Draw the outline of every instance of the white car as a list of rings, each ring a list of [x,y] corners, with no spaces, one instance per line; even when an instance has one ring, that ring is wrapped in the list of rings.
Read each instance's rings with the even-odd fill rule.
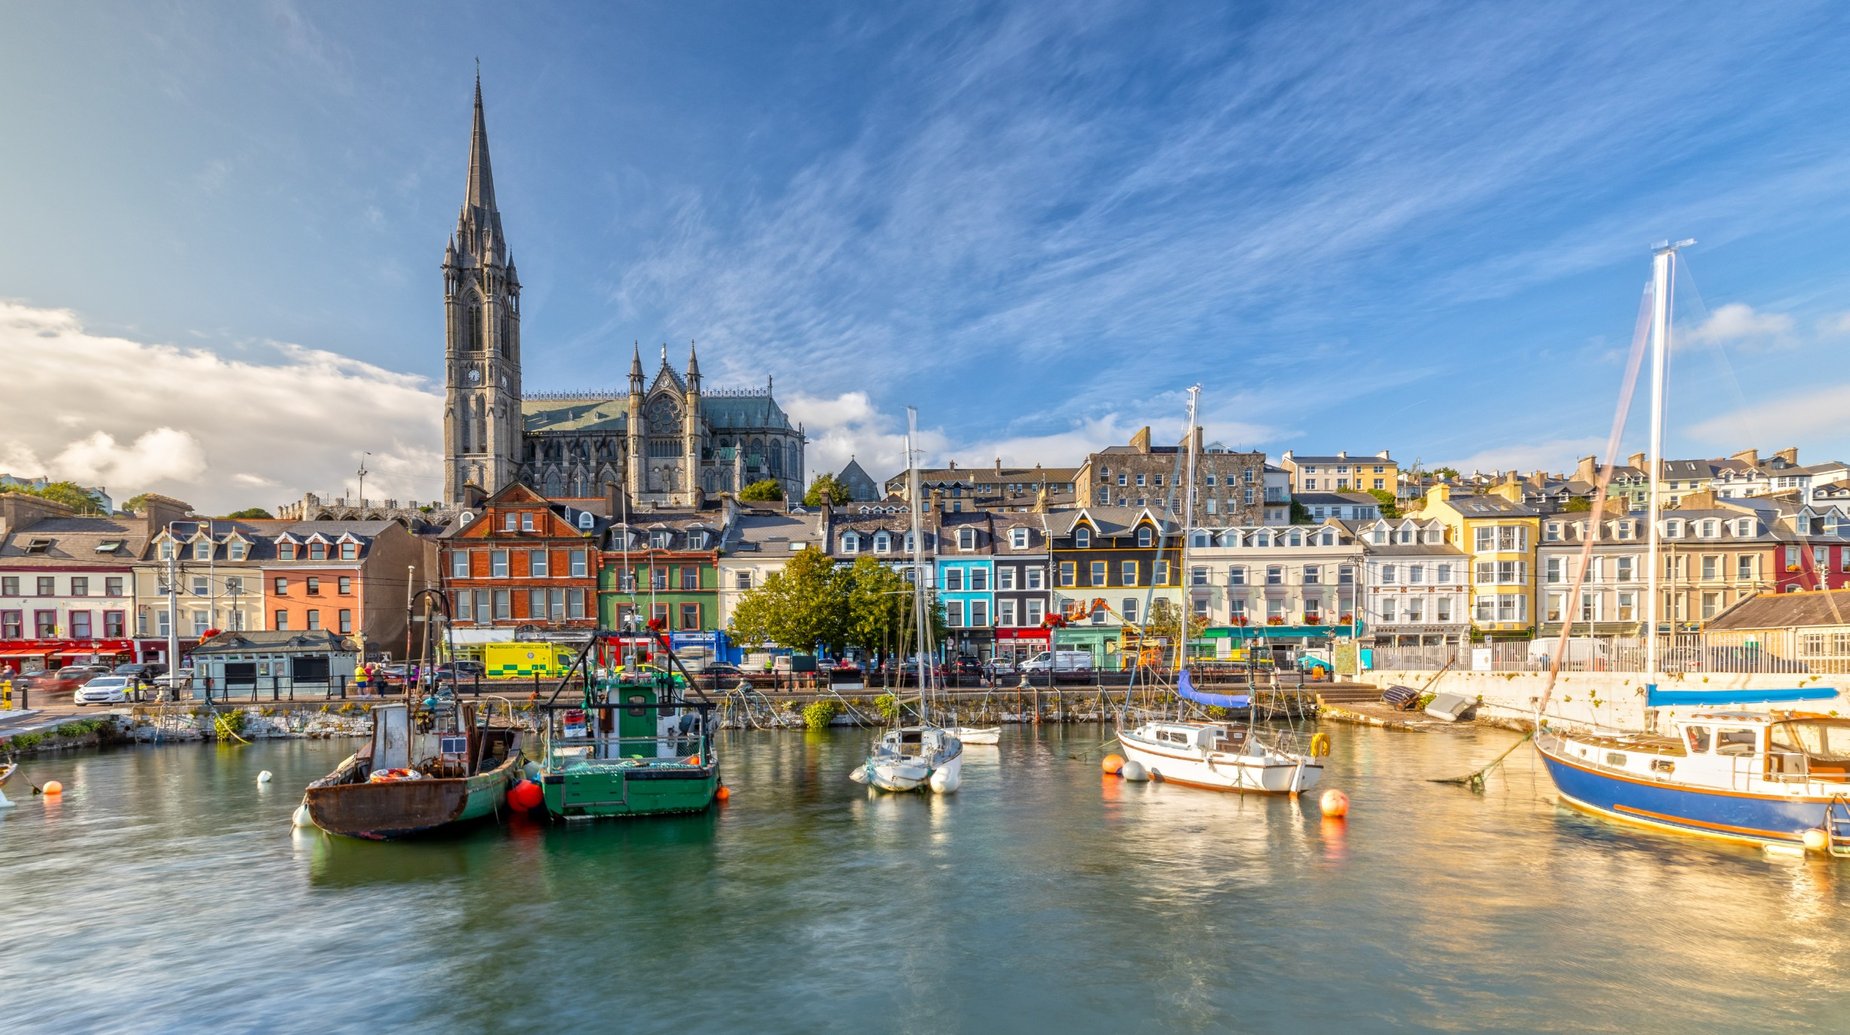
[[[74,693],[73,702],[79,706],[90,704],[127,703],[135,687],[135,682],[131,677],[110,675],[96,677],[78,688]]]

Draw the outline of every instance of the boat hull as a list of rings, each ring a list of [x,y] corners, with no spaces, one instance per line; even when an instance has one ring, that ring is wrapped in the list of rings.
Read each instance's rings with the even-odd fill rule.
[[[331,834],[370,840],[392,840],[449,831],[498,814],[507,792],[520,775],[522,758],[515,752],[493,770],[466,777],[405,780],[382,783],[349,782],[357,759],[351,758],[327,778],[310,785],[303,796],[310,820],[319,828]]]
[[[1802,846],[1806,830],[1823,826],[1832,798],[1801,794],[1773,795],[1695,787],[1623,775],[1571,760],[1538,740],[1537,749],[1562,799],[1571,805],[1618,821],[1718,839],[1767,845]]]
[[[640,764],[621,765],[590,762],[540,774],[540,782],[548,815],[562,820],[633,817],[701,812],[713,806],[720,783],[719,766],[667,766]]]
[[[1001,729],[997,726],[980,728],[966,727],[956,727],[951,729],[951,733],[964,745],[993,746],[999,745]]]
[[[1137,762],[1156,780],[1223,792],[1274,794],[1300,793],[1311,790],[1321,780],[1322,765],[1312,760],[1293,761],[1269,760],[1252,756],[1211,753],[1198,757],[1145,744],[1128,735],[1120,735],[1119,743],[1126,760]]]

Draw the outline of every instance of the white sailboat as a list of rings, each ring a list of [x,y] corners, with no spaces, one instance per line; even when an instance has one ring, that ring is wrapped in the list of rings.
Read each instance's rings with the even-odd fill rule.
[[[1289,735],[1267,731],[1247,723],[1156,719],[1126,729],[1121,720],[1117,738],[1127,761],[1139,764],[1153,779],[1221,791],[1295,794],[1314,788],[1323,773],[1314,737],[1311,752],[1295,751]],[[1193,523],[1196,409],[1200,385],[1188,388],[1187,463],[1180,571],[1186,573],[1188,542]],[[1189,606],[1183,606],[1182,666],[1177,673],[1176,694],[1198,704],[1230,708],[1250,708],[1251,696],[1205,693],[1194,688],[1186,662],[1186,628]]]
[[[923,564],[921,507],[917,468],[911,447],[916,438],[916,411],[909,407],[907,440],[909,492],[912,503],[911,526],[914,605],[913,610],[919,678],[921,724],[888,730],[872,748],[864,764],[849,775],[851,779],[889,792],[928,791],[951,794],[960,787],[963,741],[952,731],[930,722],[930,688],[936,666],[931,661],[929,601],[925,589],[926,570]]]

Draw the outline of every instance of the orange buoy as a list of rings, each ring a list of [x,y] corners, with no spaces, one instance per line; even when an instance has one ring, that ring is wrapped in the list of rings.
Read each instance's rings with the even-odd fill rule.
[[[46,795],[54,796],[61,795],[63,788],[61,782],[54,780],[46,782],[42,788],[42,792]]]
[[[1341,817],[1346,816],[1349,808],[1349,800],[1346,794],[1339,790],[1328,790],[1321,795],[1320,802],[1320,811],[1326,817]]]
[[[523,813],[528,812],[541,805],[543,801],[543,790],[537,783],[524,779],[517,782],[508,792],[507,801],[511,808]]]
[[[1108,775],[1118,775],[1122,770],[1126,760],[1121,754],[1111,753],[1105,756],[1102,762],[1102,771]]]
[[[718,801],[725,802],[730,799],[730,791],[728,787],[722,785],[717,788],[715,796]]]

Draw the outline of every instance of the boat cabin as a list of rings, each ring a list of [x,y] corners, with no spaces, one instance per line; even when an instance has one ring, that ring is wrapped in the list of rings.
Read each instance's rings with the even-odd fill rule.
[[[1158,744],[1204,752],[1242,752],[1246,750],[1249,731],[1245,728],[1214,724],[1165,723],[1156,725],[1151,738]]]

